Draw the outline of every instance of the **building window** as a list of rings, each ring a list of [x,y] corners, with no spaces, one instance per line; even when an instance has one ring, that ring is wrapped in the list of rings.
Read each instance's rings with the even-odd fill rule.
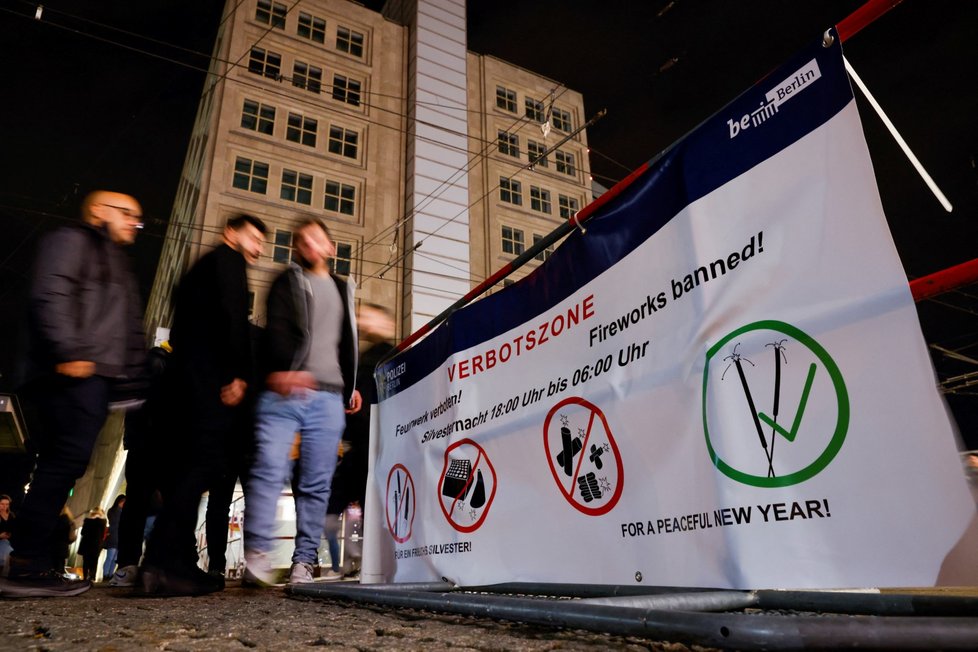
[[[275,263],[287,264],[293,260],[293,235],[292,231],[275,229],[272,251],[272,258]]]
[[[556,172],[572,175],[576,175],[576,170],[574,160],[574,155],[560,150],[555,151]]]
[[[348,103],[355,106],[360,106],[361,83],[357,81],[338,74],[334,74],[332,95],[333,99]]]
[[[496,103],[497,107],[515,113],[516,111],[516,91],[501,86],[497,86],[496,93]]]
[[[273,79],[279,79],[281,70],[281,57],[279,54],[256,47],[252,47],[250,52],[249,67],[248,65],[249,72],[267,77]]]
[[[504,254],[521,255],[524,251],[525,247],[524,242],[524,234],[522,230],[506,226],[502,226],[502,249]]]
[[[275,108],[255,101],[246,99],[244,102],[240,127],[268,135],[272,135],[274,130]]]
[[[547,260],[554,252],[554,248],[552,245],[542,250],[534,256],[535,259],[542,262]],[[533,245],[536,246],[538,242],[542,240],[544,236],[537,234],[533,234]]]
[[[539,188],[534,186],[530,186],[531,209],[537,211],[549,214],[552,212],[552,208],[551,195],[549,190]]]
[[[347,53],[359,58],[363,57],[364,43],[364,35],[348,28],[339,25],[337,31],[336,46],[337,50]]]
[[[321,18],[313,16],[303,12],[299,13],[297,32],[298,36],[320,43],[325,43],[325,37],[326,21]]]
[[[568,133],[572,131],[571,117],[569,112],[554,108],[551,115],[551,121],[554,128]]]
[[[312,205],[313,176],[297,172],[292,170],[284,169],[282,173],[282,182],[280,194],[281,199],[307,205]]]
[[[296,87],[304,89],[317,94],[321,92],[322,73],[322,69],[300,61],[294,63],[292,84]]]
[[[542,102],[526,97],[525,100],[525,117],[542,124],[545,120],[544,106]]]
[[[356,190],[354,186],[336,181],[326,180],[324,206],[326,210],[352,216],[354,215],[355,211]]]
[[[317,120],[294,113],[289,112],[286,136],[287,140],[314,148],[316,145],[318,124]]]
[[[358,132],[334,125],[330,125],[328,144],[328,152],[353,159],[357,159],[358,149]]]
[[[548,159],[545,155],[546,151],[546,146],[542,144],[528,139],[527,146],[530,164],[532,166],[548,167],[549,163]]]
[[[498,133],[498,149],[500,153],[515,157],[519,157],[519,137],[515,134],[510,134],[505,131],[499,130]]]
[[[255,308],[256,296],[255,292],[249,291],[247,300],[248,304],[248,315],[249,319],[253,317]]]
[[[342,276],[349,276],[352,268],[352,247],[351,243],[338,242],[334,242],[336,249],[336,255],[328,261],[329,268],[332,273]]]
[[[560,194],[558,198],[559,210],[559,214],[561,218],[569,218],[579,211],[579,203],[577,199]]]
[[[286,5],[268,0],[258,0],[257,4],[255,17],[256,21],[266,24],[278,29],[284,29],[286,15],[288,11]]]
[[[269,169],[268,164],[241,157],[236,158],[232,186],[237,188],[261,194],[266,194]]]
[[[511,203],[517,205],[522,205],[521,182],[501,177],[500,178],[499,186],[500,188],[500,199],[505,202]]]

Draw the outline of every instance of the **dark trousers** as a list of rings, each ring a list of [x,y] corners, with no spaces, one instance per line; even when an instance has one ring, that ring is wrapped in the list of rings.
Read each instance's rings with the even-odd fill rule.
[[[126,462],[126,504],[121,515],[119,527],[119,541],[118,568],[138,565],[142,554],[144,536],[146,521],[153,508],[154,494],[160,488],[163,469],[157,448],[154,441],[139,441],[130,445]]]
[[[14,530],[11,542],[14,550],[10,561],[12,574],[43,572],[50,569],[55,545],[54,536],[60,513],[74,484],[85,472],[98,436],[108,414],[109,382],[98,375],[80,380],[57,375],[48,382],[39,398],[42,430],[39,435],[36,465],[28,492],[14,522]]]
[[[171,570],[186,572],[195,568],[198,560],[195,531],[200,501],[203,493],[215,485],[215,479],[223,477],[228,471],[224,450],[224,432],[220,431],[196,429],[189,439],[183,437],[175,438],[174,452],[168,464],[168,475],[162,483],[163,508],[156,521],[148,543],[144,561],[145,565]]]
[[[226,553],[229,524],[229,513],[235,485],[239,476],[235,464],[230,464],[222,475],[214,479],[210,486],[205,518],[208,555],[208,571],[217,571],[222,573],[226,572]]]
[[[82,555],[83,578],[94,582],[96,578],[97,568],[99,558],[101,550],[97,553],[93,552]]]

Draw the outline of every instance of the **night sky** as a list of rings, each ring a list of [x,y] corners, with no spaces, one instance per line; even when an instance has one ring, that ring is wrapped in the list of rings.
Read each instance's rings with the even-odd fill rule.
[[[0,316],[0,373],[9,368],[18,301],[24,291],[37,235],[76,216],[79,191],[108,185],[140,198],[149,222],[133,251],[144,294],[148,294],[175,191],[223,3],[198,0],[153,0],[45,1],[43,19],[34,20],[35,3],[6,0],[0,6],[0,37],[5,47],[4,99],[0,106],[3,129],[0,163]],[[854,0],[737,0],[469,0],[469,49],[518,64],[584,93],[587,117],[606,107],[608,115],[588,131],[595,179],[609,187],[716,111],[862,3]],[[924,186],[871,109],[860,99],[860,108],[889,224],[909,278],[915,278],[978,256],[978,175],[975,170],[978,130],[978,2],[908,0],[844,45],[848,58],[955,207],[948,215]],[[978,359],[978,285],[918,305],[926,341]],[[949,397],[970,447],[978,447],[978,396],[959,394]],[[934,354],[940,379],[978,370],[978,366]]]

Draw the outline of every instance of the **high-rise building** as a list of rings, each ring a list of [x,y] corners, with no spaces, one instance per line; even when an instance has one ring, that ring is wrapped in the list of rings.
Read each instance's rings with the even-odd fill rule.
[[[300,221],[313,216],[327,223],[339,248],[334,270],[359,282],[359,299],[395,308],[401,337],[414,330],[591,200],[583,99],[579,93],[517,66],[466,50],[464,0],[390,0],[381,14],[348,0],[305,0],[295,5],[269,0],[228,1],[197,115],[147,315],[149,327],[170,326],[173,285],[197,257],[219,243],[225,219],[242,211],[261,217],[270,226],[269,243],[259,264],[249,271],[255,321],[262,324],[267,288],[292,257],[292,232]]]

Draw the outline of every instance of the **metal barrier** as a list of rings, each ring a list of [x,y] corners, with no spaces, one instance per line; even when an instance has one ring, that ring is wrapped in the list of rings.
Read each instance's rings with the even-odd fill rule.
[[[461,589],[445,582],[374,585],[320,584],[289,585],[285,590],[291,595],[365,603],[498,619],[542,626],[566,628],[729,649],[801,650],[820,649],[904,650],[975,650],[978,644],[978,591],[968,596],[909,593],[753,590],[745,591],[665,587],[513,583]]]

